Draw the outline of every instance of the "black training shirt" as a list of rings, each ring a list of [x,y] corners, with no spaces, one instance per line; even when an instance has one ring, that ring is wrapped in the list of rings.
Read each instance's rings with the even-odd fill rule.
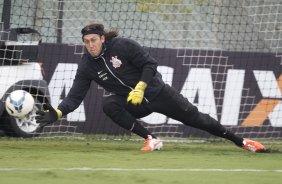
[[[150,56],[148,52],[143,49],[138,43],[130,39],[118,37],[115,37],[105,42],[103,51],[100,56],[94,58],[88,53],[84,54],[80,63],[79,64],[73,84],[67,96],[58,107],[62,112],[65,115],[75,110],[81,103],[90,87],[91,82],[94,81],[109,92],[126,97],[129,93],[141,79],[142,73],[145,70],[152,70],[154,74],[145,91],[144,100],[148,102],[156,96],[164,85],[159,72],[157,72],[157,63],[155,59]]]

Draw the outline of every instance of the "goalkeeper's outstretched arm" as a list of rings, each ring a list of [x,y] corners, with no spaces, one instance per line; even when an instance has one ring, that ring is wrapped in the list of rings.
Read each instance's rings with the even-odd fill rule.
[[[37,111],[36,121],[40,124],[39,127],[43,127],[49,124],[53,123],[62,118],[62,116],[66,115],[71,112],[75,110],[81,103],[90,87],[91,81],[82,77],[80,70],[78,69],[75,77],[74,82],[67,96],[59,105],[57,109],[53,108],[50,104],[44,104],[43,106],[43,110],[41,111]]]

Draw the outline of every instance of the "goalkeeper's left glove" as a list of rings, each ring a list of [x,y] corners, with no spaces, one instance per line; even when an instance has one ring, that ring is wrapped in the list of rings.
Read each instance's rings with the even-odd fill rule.
[[[127,98],[127,102],[131,102],[134,105],[140,105],[142,103],[144,95],[144,92],[147,86],[148,85],[144,82],[142,81],[141,80],[129,94]]]
[[[49,104],[45,104],[43,105],[44,111],[38,111],[36,112],[37,116],[35,118],[37,123],[39,123],[39,126],[42,127],[43,127],[49,124],[56,122],[57,120],[62,118],[62,113],[59,109],[55,109]]]

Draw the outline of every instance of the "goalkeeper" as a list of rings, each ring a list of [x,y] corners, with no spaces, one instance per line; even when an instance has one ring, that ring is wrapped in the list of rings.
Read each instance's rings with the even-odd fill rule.
[[[108,116],[117,124],[125,129],[129,130],[145,139],[145,146],[141,148],[141,151],[148,151],[161,150],[163,145],[161,141],[154,135],[142,126],[136,119],[142,118],[154,112],[157,112],[179,121],[186,125],[206,131],[213,135],[227,139],[244,149],[256,152],[264,151],[265,147],[258,142],[242,138],[227,130],[217,121],[207,114],[202,113],[183,96],[173,88],[163,82],[160,74],[157,70],[157,61],[152,57],[136,42],[130,39],[118,37],[118,32],[115,30],[105,31],[103,24],[90,24],[82,29],[82,40],[86,49],[86,53],[83,56],[77,70],[73,84],[68,94],[55,110],[49,103],[45,105],[45,111],[39,111],[36,118],[38,123],[42,126],[55,122],[63,116],[75,110],[81,103],[90,87],[91,81],[94,81],[105,89],[114,95],[105,98],[103,102],[103,111]]]

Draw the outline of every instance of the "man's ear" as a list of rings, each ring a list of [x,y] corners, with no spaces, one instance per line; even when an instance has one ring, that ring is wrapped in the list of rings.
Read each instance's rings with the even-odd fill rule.
[[[101,35],[101,42],[104,43],[105,41],[105,36],[103,35]]]

